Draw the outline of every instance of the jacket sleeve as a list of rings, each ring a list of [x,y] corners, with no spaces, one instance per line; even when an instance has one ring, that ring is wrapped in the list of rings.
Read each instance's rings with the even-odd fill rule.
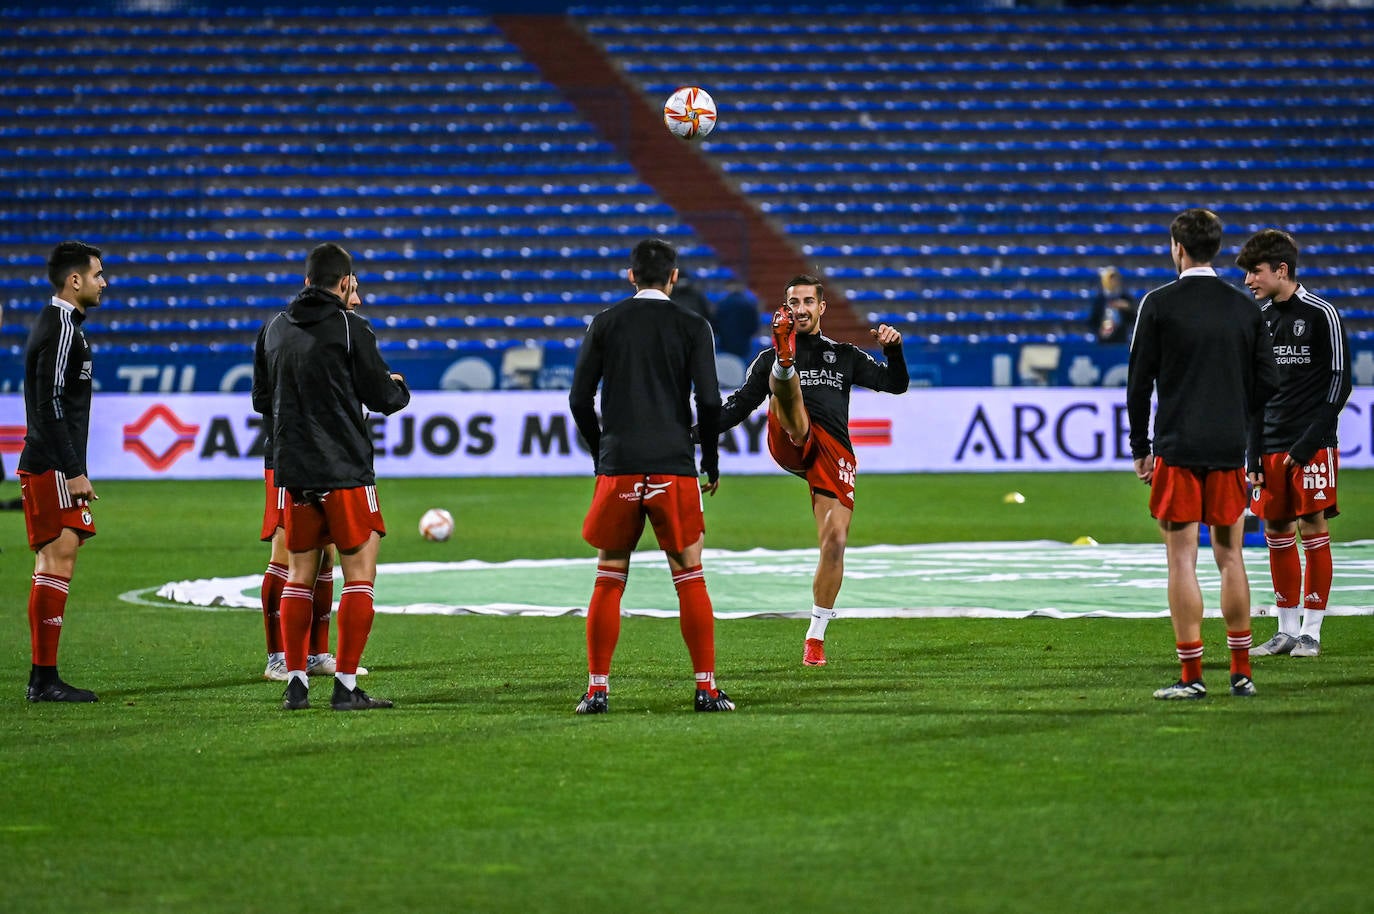
[[[593,319],[579,351],[569,394],[569,406],[575,425],[586,443],[593,458],[594,470],[599,464],[601,430],[595,408],[595,394],[602,377],[604,356],[600,341],[600,321]]]
[[[855,347],[855,354],[854,384],[876,391],[897,394],[903,393],[908,389],[910,381],[902,345],[899,343],[882,349],[886,360],[885,364],[878,362],[864,350]]]
[[[720,413],[720,421],[718,432],[724,432],[736,426],[752,413],[764,402],[770,390],[768,381],[776,356],[772,348],[761,351],[751,364],[747,372],[745,382],[726,399]]]
[[[1324,330],[1331,373],[1325,398],[1313,411],[1311,423],[1290,449],[1289,453],[1296,462],[1304,464],[1310,461],[1325,440],[1337,427],[1339,416],[1352,390],[1347,336],[1340,316],[1332,308],[1327,321],[1313,321]]]
[[[265,350],[265,343],[267,332],[272,322],[270,319],[260,330],[255,343],[251,394],[253,410],[270,420],[272,409],[272,387]]]
[[[1154,300],[1148,294],[1142,301],[1129,354],[1127,385],[1127,408],[1131,454],[1133,458],[1147,457],[1151,452],[1150,421],[1151,401],[1159,368],[1160,356],[1156,329]]]
[[[1262,447],[1265,405],[1279,388],[1279,371],[1273,352],[1273,339],[1262,316],[1257,321],[1253,357],[1255,372],[1251,401],[1247,451],[1247,469],[1251,472],[1260,472],[1262,468]]]
[[[701,470],[712,483],[719,479],[719,456],[718,452],[720,419],[722,408],[716,364],[713,332],[708,322],[702,318],[693,341],[691,368],[696,408],[697,426],[701,451]]]
[[[350,324],[352,342],[351,353],[353,375],[355,390],[362,404],[369,410],[391,416],[409,404],[411,394],[404,381],[397,381],[391,377],[391,370],[381,355],[375,335],[369,321],[351,312],[340,312]]]

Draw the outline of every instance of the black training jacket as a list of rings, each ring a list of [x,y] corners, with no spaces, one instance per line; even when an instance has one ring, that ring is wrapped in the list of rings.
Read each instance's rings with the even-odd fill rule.
[[[1279,381],[1270,338],[1256,301],[1207,270],[1200,268],[1146,294],[1141,302],[1129,357],[1127,400],[1132,457],[1160,456],[1171,466],[1204,469],[1231,469],[1245,467],[1248,431]],[[1158,401],[1151,438],[1150,417],[1152,392]]]
[[[20,471],[37,474],[57,469],[68,478],[87,475],[87,449],[92,390],[92,354],[82,330],[84,312],[55,296],[38,314],[31,328],[25,355],[24,394],[27,418],[25,441],[18,465]]]
[[[285,309],[265,323],[256,342],[252,394],[253,408],[265,417],[271,437],[271,459],[277,486],[292,489],[343,489],[374,484],[373,447],[364,409],[389,415],[407,406],[411,395],[404,382],[393,380],[367,319],[344,309],[342,299],[326,291],[306,287]]]
[[[705,317],[649,289],[596,315],[580,349],[569,396],[570,412],[593,454],[597,475],[656,474],[698,476],[692,433],[692,400],[694,395],[697,421],[703,432],[701,444],[701,472],[714,482],[719,476],[717,428],[721,400],[716,371],[713,333]],[[600,386],[601,414],[599,422],[594,400]]]
[[[1338,446],[1337,428],[1340,413],[1352,391],[1347,336],[1340,314],[1331,304],[1299,285],[1294,295],[1286,301],[1270,301],[1262,308],[1262,316],[1273,337],[1273,349],[1280,379],[1278,393],[1266,403],[1263,423],[1252,429],[1250,461],[1253,469],[1259,467],[1259,455],[1287,452],[1299,463],[1307,463],[1320,448]]]

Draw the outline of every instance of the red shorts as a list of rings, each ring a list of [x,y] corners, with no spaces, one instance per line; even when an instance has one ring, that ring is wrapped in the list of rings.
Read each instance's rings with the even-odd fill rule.
[[[73,528],[82,543],[96,532],[93,517],[88,503],[74,501],[67,487],[67,477],[59,471],[51,470],[40,474],[18,472],[29,544],[34,551],[57,539],[65,528]]]
[[[1266,521],[1284,522],[1321,512],[1328,518],[1334,517],[1339,513],[1337,505],[1337,484],[1339,452],[1336,448],[1324,448],[1317,451],[1306,465],[1284,466],[1285,452],[1263,455],[1261,460],[1265,486],[1254,488],[1252,492],[1252,513]]]
[[[269,543],[275,534],[276,530],[285,527],[285,512],[288,499],[286,490],[276,487],[274,480],[274,470],[265,467],[264,471],[265,489],[265,502],[260,540]]]
[[[374,485],[326,491],[317,499],[303,498],[300,502],[288,495],[284,516],[285,537],[287,550],[297,552],[324,547],[333,542],[342,552],[361,546],[374,530],[380,537],[386,534]]]
[[[794,444],[770,409],[768,416],[768,444],[770,453],[781,468],[807,480],[813,493],[831,496],[837,499],[843,507],[853,511],[857,463],[856,456],[829,433],[813,422],[806,441],[801,445]]]
[[[688,476],[635,474],[631,475],[598,475],[592,502],[584,521],[582,533],[585,540],[596,548],[609,551],[633,550],[641,537],[646,516],[651,523],[661,549],[671,552],[680,552],[697,542],[705,532],[700,485],[696,477]]]
[[[1156,456],[1151,484],[1150,514],[1158,520],[1182,523],[1199,522],[1212,526],[1229,526],[1240,520],[1247,504],[1246,475],[1244,468],[1204,470],[1186,467],[1172,467]]]

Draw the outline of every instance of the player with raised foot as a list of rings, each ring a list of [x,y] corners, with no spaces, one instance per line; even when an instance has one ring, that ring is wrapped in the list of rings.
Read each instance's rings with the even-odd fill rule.
[[[736,426],[769,398],[767,439],[770,453],[781,468],[808,481],[819,546],[819,556],[813,580],[813,603],[803,649],[803,665],[826,665],[825,640],[828,623],[839,615],[834,607],[843,581],[844,556],[855,504],[857,461],[848,431],[850,393],[854,385],[897,395],[909,389],[909,378],[899,330],[885,323],[870,332],[883,351],[885,364],[854,345],[834,341],[821,334],[821,319],[826,309],[823,280],[807,273],[793,278],[786,287],[782,306],[774,313],[771,348],[763,351],[752,361],[743,385],[726,400],[721,415],[721,432]]]

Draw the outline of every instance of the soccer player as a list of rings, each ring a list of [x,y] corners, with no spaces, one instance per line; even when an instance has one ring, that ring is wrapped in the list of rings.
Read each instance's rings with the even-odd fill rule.
[[[265,451],[265,504],[260,539],[270,544],[270,559],[260,589],[267,653],[267,663],[263,673],[264,680],[287,682],[288,677],[280,627],[280,599],[288,574],[288,553],[285,543],[285,514],[288,493],[275,485],[270,442],[270,417],[263,417],[269,429]],[[312,595],[313,609],[306,674],[334,675],[337,671],[336,659],[330,651],[330,619],[333,607],[334,551],[331,546],[324,551]],[[346,309],[353,312],[361,303],[354,278],[354,290],[346,303]],[[359,665],[356,675],[366,675],[369,670]]]
[[[886,362],[881,364],[855,345],[833,341],[822,334],[820,321],[826,310],[823,280],[807,273],[793,278],[785,288],[784,303],[773,316],[773,347],[758,354],[749,368],[744,384],[724,402],[720,431],[735,427],[771,395],[768,412],[768,448],[779,467],[808,481],[819,544],[819,557],[813,581],[813,604],[803,652],[803,664],[810,666],[826,665],[825,638],[828,623],[838,615],[834,607],[843,579],[845,550],[854,509],[857,463],[848,431],[850,391],[855,385],[899,395],[908,389],[909,381],[900,332],[886,323],[870,331],[883,350]]]
[[[608,712],[609,673],[620,630],[620,607],[632,553],[648,519],[667,559],[679,600],[680,629],[694,667],[696,712],[732,712],[736,706],[715,681],[714,616],[702,568],[704,533],[702,492],[714,495],[719,485],[717,430],[720,405],[712,329],[705,318],[668,297],[678,276],[676,248],[661,239],[645,239],[633,249],[628,278],[637,293],[595,316],[580,349],[569,396],[571,413],[593,456],[596,484],[582,532],[584,539],[598,551],[598,569],[586,619],[589,688],[575,709],[579,715]],[[708,480],[699,483],[692,433],[691,400],[694,396],[701,437],[701,472]],[[601,387],[601,417],[598,421],[594,398]]]
[[[280,621],[288,678],[282,708],[292,710],[309,708],[308,656],[314,592],[327,544],[336,545],[345,579],[338,614],[339,639],[331,708],[346,711],[392,707],[391,701],[372,697],[357,686],[358,664],[372,627],[374,588],[379,541],[386,532],[376,494],[372,439],[364,409],[391,414],[407,406],[411,395],[401,375],[391,372],[381,356],[371,325],[344,305],[357,288],[350,254],[335,243],[316,246],[308,256],[306,286],[264,330],[255,349],[253,408],[270,419],[274,482],[288,492],[284,527],[288,553],[287,578],[280,598]]]
[[[1288,654],[1295,657],[1319,656],[1321,629],[1333,577],[1328,519],[1337,515],[1338,417],[1352,389],[1346,332],[1340,315],[1333,306],[1297,282],[1298,245],[1289,233],[1267,228],[1249,238],[1235,261],[1245,272],[1245,284],[1262,304],[1262,316],[1273,338],[1273,351],[1279,374],[1278,392],[1266,405],[1262,422],[1251,429],[1249,463],[1254,513],[1264,520],[1279,626],[1275,637],[1251,650],[1253,656]],[[1299,535],[1307,563],[1304,570],[1296,544]]]
[[[1196,572],[1200,523],[1209,524],[1214,559],[1221,574],[1220,598],[1230,657],[1230,694],[1253,696],[1249,650],[1251,646],[1250,589],[1242,555],[1247,433],[1278,381],[1271,343],[1258,308],[1246,295],[1217,277],[1211,263],[1221,248],[1222,221],[1208,209],[1190,209],[1178,215],[1170,225],[1170,253],[1180,278],[1147,293],[1141,301],[1128,364],[1127,405],[1134,472],[1151,487],[1149,507],[1161,530],[1168,562],[1168,602],[1181,669],[1179,681],[1154,691],[1156,700],[1201,699],[1207,695],[1202,673],[1202,636],[1203,600]],[[1152,392],[1159,399],[1151,441],[1150,422]]]
[[[36,556],[28,607],[32,663],[26,696],[29,702],[96,702],[96,693],[64,683],[58,672],[57,659],[68,594],[80,545],[96,532],[90,503],[98,498],[88,477],[87,452],[92,389],[92,352],[81,328],[88,310],[99,306],[106,283],[100,249],[76,240],[59,243],[48,258],[48,275],[55,292],[48,306],[39,312],[31,328],[26,349],[24,391],[27,431],[17,470],[29,543]]]

